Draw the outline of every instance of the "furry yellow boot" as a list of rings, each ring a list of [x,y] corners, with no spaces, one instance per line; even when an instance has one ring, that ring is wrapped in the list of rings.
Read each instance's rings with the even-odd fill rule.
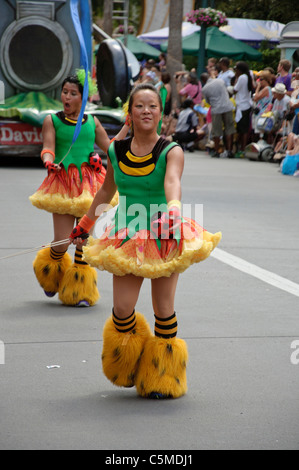
[[[59,288],[59,298],[63,304],[73,306],[93,306],[100,297],[97,287],[97,273],[95,269],[86,264],[78,265],[80,264],[73,263],[66,271]]]
[[[135,378],[139,363],[140,357],[142,354],[145,342],[152,336],[149,325],[142,314],[135,312],[131,316],[136,315],[136,323],[133,329],[127,333],[118,331],[112,317],[108,319],[104,327],[103,334],[103,344],[102,361],[103,371],[107,378],[116,386],[133,387],[135,383]]]
[[[175,337],[167,339],[155,336],[149,339],[146,343],[144,348],[144,352],[141,358],[135,383],[139,395],[148,398],[177,398],[183,395],[187,392],[187,386],[186,369],[188,358],[187,344],[183,340]]]
[[[39,251],[33,263],[33,268],[37,279],[39,283],[49,297],[53,296],[58,292],[60,284],[66,271],[72,263],[71,256],[67,253],[65,253],[60,260],[56,260],[51,257],[51,247],[45,248]]]

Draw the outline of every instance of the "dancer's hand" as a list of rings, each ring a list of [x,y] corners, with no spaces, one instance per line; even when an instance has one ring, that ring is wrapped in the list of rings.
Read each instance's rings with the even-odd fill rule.
[[[74,243],[75,244],[80,244],[89,237],[89,233],[78,224],[73,230],[71,233],[69,237],[70,241]]]
[[[175,206],[169,208],[169,217],[170,221],[169,223],[172,235],[174,233],[176,229],[180,227],[181,223],[181,212],[179,208]]]
[[[48,171],[48,173],[55,173],[61,170],[61,167],[58,165],[50,161],[45,161],[44,164],[45,167]]]
[[[181,220],[180,211],[171,210],[169,213],[164,212],[159,214],[160,213],[154,215],[151,222],[151,230],[154,234],[156,238],[161,239],[173,239],[174,235],[180,230],[181,224]]]
[[[92,152],[89,157],[89,162],[90,166],[94,169],[95,172],[100,173],[101,173],[102,167],[102,162],[101,158],[97,153],[93,152]]]
[[[82,244],[89,236],[89,232],[92,228],[95,222],[90,219],[86,214],[80,221],[78,225],[74,228],[69,237],[70,241],[74,243],[75,244]]]

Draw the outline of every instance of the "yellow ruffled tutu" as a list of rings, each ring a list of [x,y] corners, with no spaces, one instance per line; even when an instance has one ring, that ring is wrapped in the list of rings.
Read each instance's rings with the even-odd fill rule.
[[[79,170],[73,165],[69,166],[68,171],[63,168],[57,173],[50,173],[45,179],[37,191],[29,198],[32,204],[38,208],[52,213],[72,215],[77,218],[81,218],[89,209],[97,192],[101,187],[105,179],[106,171],[103,166],[100,173],[95,172],[88,164],[81,166],[82,181],[80,177]],[[118,195],[117,192],[110,204],[114,207],[118,202]]]
[[[159,249],[156,241],[152,236],[150,231],[144,230],[137,232],[134,237],[124,243],[123,242],[127,235],[127,229],[121,230],[115,235],[110,236],[113,231],[113,226],[108,227],[102,237],[99,239],[90,238],[87,246],[83,248],[84,256],[84,260],[92,266],[101,270],[105,270],[119,276],[130,274],[141,277],[148,278],[170,277],[174,273],[182,273],[192,264],[205,260],[219,243],[222,237],[221,233],[211,234],[198,225],[194,220],[185,218],[182,224],[182,232],[181,241],[178,247],[176,240],[171,239],[161,240],[161,248]]]

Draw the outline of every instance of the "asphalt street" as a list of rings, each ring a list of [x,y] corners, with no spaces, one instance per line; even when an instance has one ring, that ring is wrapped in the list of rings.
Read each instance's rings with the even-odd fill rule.
[[[203,204],[204,227],[213,232],[221,230],[224,236],[218,250],[251,264],[252,272],[243,271],[214,256],[186,271],[180,278],[176,300],[180,336],[187,341],[190,356],[188,368],[188,395],[177,400],[150,401],[137,397],[135,389],[117,389],[106,379],[101,370],[102,328],[112,308],[112,275],[99,271],[99,289],[102,297],[96,307],[81,309],[62,306],[57,298],[46,299],[33,274],[32,265],[34,253],[0,260],[0,449],[98,450],[109,451],[118,450],[135,451],[142,450],[299,449],[299,321],[298,296],[299,280],[298,207],[299,179],[281,175],[276,164],[238,160],[213,159],[203,152],[187,153],[183,184],[183,202],[187,204]],[[31,206],[28,197],[37,189],[46,173],[42,167],[29,165],[25,158],[22,163],[0,166],[0,195],[1,225],[0,258],[50,242],[52,238],[52,221],[50,215]],[[154,327],[149,281],[145,281],[137,307]],[[259,267],[266,271],[265,281],[255,275]],[[294,287],[293,293],[284,288],[285,281]],[[273,284],[271,274],[278,276],[277,284]]]

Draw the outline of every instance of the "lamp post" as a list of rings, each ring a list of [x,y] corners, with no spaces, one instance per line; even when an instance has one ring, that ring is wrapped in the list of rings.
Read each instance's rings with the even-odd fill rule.
[[[206,39],[206,32],[207,28],[206,25],[201,25],[200,38],[200,46],[198,56],[198,63],[197,72],[198,78],[204,72],[205,68],[205,59]],[[208,0],[202,0],[202,8],[207,8],[208,6]],[[216,7],[215,6],[215,0],[211,0],[210,3],[212,8]]]

